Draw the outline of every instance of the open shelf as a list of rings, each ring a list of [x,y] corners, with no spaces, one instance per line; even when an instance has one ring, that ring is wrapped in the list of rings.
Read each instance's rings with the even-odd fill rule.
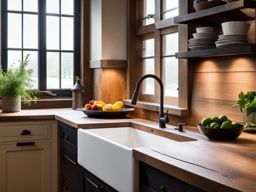
[[[212,57],[216,57],[234,55],[243,55],[256,54],[256,44],[249,44],[247,45],[241,45],[229,47],[221,48],[210,49],[200,50],[196,50],[183,52],[179,52],[175,54],[176,58],[183,59],[192,59],[208,57],[208,58]]]
[[[256,2],[255,0],[240,0],[232,2],[222,5],[221,5],[207,9],[196,12],[191,13],[184,15],[178,16],[174,18],[174,22],[180,24],[196,23],[205,24],[214,24],[232,20],[242,20],[242,21],[246,20],[250,20],[255,18],[255,14]],[[253,8],[254,9],[247,9],[249,8]]]

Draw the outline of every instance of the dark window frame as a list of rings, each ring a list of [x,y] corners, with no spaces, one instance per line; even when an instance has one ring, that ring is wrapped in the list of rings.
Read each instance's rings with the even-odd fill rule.
[[[59,96],[71,96],[71,89],[46,89],[46,80],[47,82],[46,74],[47,70],[46,55],[46,17],[47,15],[70,16],[63,14],[46,14],[46,0],[38,0],[38,23],[39,27],[38,32],[38,50],[38,65],[38,82],[39,80],[38,89],[40,91],[51,91],[55,93]],[[80,53],[81,31],[81,24],[80,26],[81,20],[81,0],[74,0],[74,15],[72,16],[74,19],[74,51],[70,51],[74,53],[74,82],[76,76],[80,77]],[[14,11],[7,11],[7,4],[8,0],[2,0],[2,6],[1,10],[2,12],[1,17],[2,15],[1,44],[1,59],[2,67],[3,71],[7,71],[8,67],[8,57],[7,59],[8,46],[7,42],[8,38],[8,12],[16,12]],[[21,10],[23,11],[16,11],[23,14],[26,13],[34,13],[32,12],[28,12]],[[64,50],[58,50],[59,53],[66,51]],[[21,47],[19,50],[24,50]],[[31,49],[24,49],[25,50],[33,50]],[[61,67],[60,70],[61,72]]]

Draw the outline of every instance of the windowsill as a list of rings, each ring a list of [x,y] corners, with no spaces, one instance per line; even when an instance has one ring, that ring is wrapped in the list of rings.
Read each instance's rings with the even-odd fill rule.
[[[160,110],[160,106],[159,103],[146,102],[142,101],[138,101],[136,105],[132,105],[130,99],[126,99],[124,100],[123,101],[126,106],[128,106],[137,108],[146,109],[144,110],[158,111]],[[181,108],[177,106],[173,105],[164,104],[164,111],[166,112],[168,109],[168,113],[172,115],[181,116],[187,116],[189,113],[189,109],[187,108]]]
[[[53,98],[40,98],[35,102],[31,102],[29,106],[29,104],[24,104],[22,101],[22,109],[40,109],[57,108],[68,108],[72,106],[72,98],[70,97],[55,97]],[[2,100],[0,98],[0,109],[2,105]]]

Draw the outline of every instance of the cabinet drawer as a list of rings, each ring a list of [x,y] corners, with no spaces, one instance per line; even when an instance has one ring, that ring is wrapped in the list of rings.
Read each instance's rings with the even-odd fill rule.
[[[20,122],[19,124],[17,123],[0,123],[0,142],[13,141],[15,141],[20,140],[20,141],[36,139],[50,139],[51,137],[51,122]]]
[[[75,162],[77,161],[77,131],[75,128],[69,127],[69,126],[59,122],[58,124],[60,128],[60,136],[61,148],[61,152],[62,154],[66,154],[69,157]]]
[[[79,186],[78,186],[76,181],[72,180],[68,177],[65,176],[67,175],[63,175],[62,178],[63,179],[62,182],[62,186],[60,191],[63,192],[78,192],[79,190]]]
[[[140,169],[139,167],[140,174],[139,180],[140,186],[140,191],[143,192],[159,192],[157,191],[166,192],[181,192],[179,191],[186,192],[202,192],[204,191],[200,189],[184,182],[178,179],[168,175],[150,166],[143,163],[140,163]]]

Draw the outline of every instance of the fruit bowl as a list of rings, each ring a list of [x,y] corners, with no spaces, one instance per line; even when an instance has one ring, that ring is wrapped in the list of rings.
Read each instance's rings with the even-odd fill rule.
[[[215,140],[234,140],[242,133],[243,129],[243,125],[238,126],[240,127],[226,129],[222,128],[213,128],[204,126],[200,124],[197,125],[197,126],[200,132],[204,135],[210,139]]]
[[[104,118],[120,118],[125,116],[129,113],[135,110],[133,109],[135,108],[122,108],[118,111],[110,111],[94,110],[87,110],[83,108],[81,108],[77,109],[77,110],[81,111],[89,117]]]

